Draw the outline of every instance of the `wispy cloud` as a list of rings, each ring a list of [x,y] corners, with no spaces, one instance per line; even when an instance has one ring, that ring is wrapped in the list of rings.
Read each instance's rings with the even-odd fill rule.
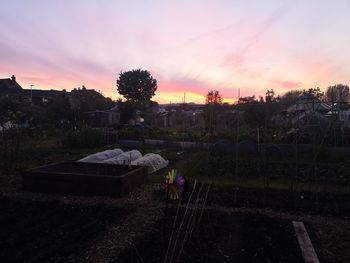
[[[247,55],[250,50],[257,44],[258,44],[261,39],[268,30],[275,24],[280,20],[290,11],[292,7],[291,3],[285,3],[278,8],[263,21],[256,29],[247,40],[244,41],[240,47],[237,52],[232,52],[228,54],[225,60],[225,63],[229,63],[229,67],[238,67],[244,64]]]
[[[278,0],[222,1],[218,4],[211,1],[177,1],[166,3],[157,0],[140,2],[128,1],[87,1],[83,0],[69,1],[41,1],[5,0],[0,9],[0,76],[8,77],[15,73],[24,86],[30,83],[40,87],[70,89],[83,84],[101,91],[117,99],[115,83],[118,72],[138,68],[148,69],[158,80],[159,88],[157,98],[181,101],[184,92],[191,94],[193,100],[201,102],[209,89],[218,89],[227,98],[233,100],[236,96],[239,87],[242,95],[262,95],[268,88],[275,88],[277,93],[290,89],[317,86],[325,87],[335,82],[350,84],[350,70],[347,64],[350,57],[350,53],[346,48],[346,43],[350,42],[349,24],[345,18],[350,11],[350,5],[316,0],[303,1],[287,0],[282,2]],[[314,34],[316,28],[318,33]]]
[[[204,40],[209,37],[215,37],[215,35],[222,33],[224,33],[228,31],[233,29],[236,25],[236,24],[237,23],[228,25],[218,28],[217,29],[202,33],[188,39],[184,42],[184,45],[190,44],[197,41],[202,40]]]

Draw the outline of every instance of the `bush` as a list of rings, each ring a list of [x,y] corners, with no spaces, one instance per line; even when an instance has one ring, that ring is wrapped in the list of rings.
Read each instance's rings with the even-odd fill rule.
[[[103,146],[105,143],[104,136],[102,132],[96,129],[87,128],[79,130],[71,131],[70,131],[65,134],[62,141],[63,145],[68,147],[75,148],[93,148]]]

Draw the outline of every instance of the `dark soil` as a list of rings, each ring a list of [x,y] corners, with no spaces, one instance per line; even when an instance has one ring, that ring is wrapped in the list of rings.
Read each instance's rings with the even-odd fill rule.
[[[290,262],[297,263],[303,261],[291,221],[276,219],[272,219],[266,216],[256,214],[230,213],[216,211],[214,212],[205,212],[199,227],[192,236],[191,240],[185,243],[185,246],[179,262],[214,262],[218,263],[225,262],[260,262]],[[171,221],[175,216],[175,212],[173,209],[168,216],[169,220],[166,225],[162,222],[148,235],[144,239],[133,245],[130,249],[120,256],[116,262],[163,262],[171,231]],[[179,249],[176,249],[174,254],[176,259],[178,255]]]
[[[344,194],[324,192],[314,193],[316,192],[305,192],[296,191],[271,189],[258,189],[223,187],[225,188],[214,188],[211,192],[208,202],[210,204],[216,204],[224,206],[246,207],[253,208],[268,208],[279,211],[298,212],[302,212],[308,214],[312,214],[338,216],[350,216],[350,196]]]
[[[273,189],[268,188],[264,189],[242,188],[214,186],[210,190],[207,201],[208,205],[215,205],[242,208],[265,208],[272,209],[276,211],[291,212],[300,212],[308,214],[314,214],[326,216],[349,217],[350,215],[350,195],[326,192],[307,192]],[[164,190],[156,191],[154,198],[161,200],[165,200],[165,195]],[[192,185],[189,185],[183,196],[183,202],[186,202],[189,195],[192,189]],[[202,193],[206,191],[207,186],[205,185],[202,191]],[[201,188],[197,185],[196,189]]]
[[[16,200],[3,197],[0,197],[0,254],[1,262],[79,262],[83,261],[84,253],[93,243],[94,239],[105,230],[108,225],[120,221],[124,218],[131,212],[126,209],[114,208],[107,208],[101,205],[88,207],[75,205],[66,205],[62,204],[58,201],[44,202],[16,199]]]

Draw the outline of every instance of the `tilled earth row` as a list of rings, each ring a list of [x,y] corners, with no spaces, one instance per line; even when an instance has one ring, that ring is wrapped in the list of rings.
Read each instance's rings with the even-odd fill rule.
[[[159,238],[159,233],[164,216],[165,203],[155,196],[154,192],[159,192],[163,186],[156,184],[147,184],[136,191],[128,198],[117,199],[102,197],[87,197],[50,195],[19,192],[2,194],[0,200],[1,211],[0,218],[1,229],[0,233],[1,253],[2,262],[18,261],[37,262],[44,260],[48,262],[127,262],[129,251],[138,251],[138,259],[143,257],[141,244],[150,237]],[[211,203],[204,208],[212,219],[212,225],[222,224],[229,221],[221,221],[220,217],[226,215],[233,216],[233,222],[250,222],[252,226],[260,220],[267,225],[278,221],[281,227],[287,226],[289,235],[291,235],[288,224],[295,220],[304,222],[321,262],[350,262],[350,223],[348,217],[338,218],[307,214],[300,212],[284,212],[263,208],[251,208],[223,206]],[[260,233],[267,233],[265,229],[258,227]],[[169,209],[176,208],[177,204],[172,204]],[[221,227],[216,231],[226,231]],[[211,237],[203,235],[203,243],[205,238]],[[244,219],[236,220],[237,216]],[[250,224],[244,224],[247,229]],[[270,246],[275,246],[274,240]],[[196,208],[191,204],[190,209]],[[224,249],[216,248],[220,252]],[[165,236],[163,242],[167,242]],[[223,257],[227,255],[223,251]],[[157,247],[153,248],[157,251]]]

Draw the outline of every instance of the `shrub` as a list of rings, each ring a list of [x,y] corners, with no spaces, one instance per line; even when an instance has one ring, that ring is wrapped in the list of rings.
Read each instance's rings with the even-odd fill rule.
[[[68,147],[75,148],[93,148],[103,146],[105,143],[104,136],[102,132],[100,130],[88,128],[83,128],[85,129],[78,130],[68,131],[64,136],[62,141],[63,145]]]

